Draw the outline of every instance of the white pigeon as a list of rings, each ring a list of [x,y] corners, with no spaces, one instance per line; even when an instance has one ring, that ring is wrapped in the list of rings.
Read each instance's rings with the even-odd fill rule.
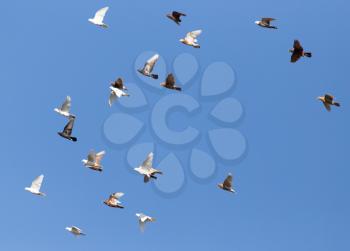
[[[189,32],[187,33],[185,38],[181,39],[180,38],[180,42],[182,42],[184,44],[191,46],[195,48],[200,48],[200,44],[199,46],[197,38],[202,32],[202,30],[194,30],[196,31]]]
[[[69,96],[67,96],[64,102],[61,106],[60,108],[56,108],[53,110],[63,116],[68,117],[73,116],[74,118],[74,115],[70,114],[71,102],[71,97]]]
[[[40,191],[41,186],[43,181],[44,175],[41,175],[37,177],[32,183],[30,187],[26,187],[25,190],[28,191],[33,194],[42,196],[46,196],[47,195],[41,192]]]
[[[109,100],[108,102],[110,107],[111,107],[113,103],[116,99],[121,97],[124,96],[130,96],[130,95],[126,93],[122,90],[121,89],[110,86],[111,91],[110,93]]]
[[[75,226],[70,226],[72,227],[66,227],[65,229],[73,234],[73,235],[78,236],[82,235],[86,235],[81,229]]]
[[[82,160],[83,164],[87,167],[91,169],[96,171],[100,171],[100,173],[103,169],[102,165],[100,163],[105,154],[105,151],[103,151],[96,153],[94,151],[90,151],[90,152],[88,155],[87,160],[85,159]]]
[[[147,183],[151,178],[156,179],[158,178],[154,175],[157,174],[162,174],[162,172],[152,167],[153,159],[153,152],[152,152],[150,153],[149,153],[146,159],[142,164],[142,165],[133,169],[136,171],[140,174],[144,176],[144,182]]]
[[[137,213],[136,216],[138,217],[139,221],[139,225],[141,232],[144,232],[145,224],[148,222],[155,222],[156,220],[155,218],[148,216],[142,213]]]
[[[155,54],[155,55],[151,57],[151,58],[147,60],[143,68],[142,69],[138,69],[138,73],[139,72],[145,76],[150,77],[154,79],[158,79],[158,75],[156,74],[152,74],[153,69],[155,65],[159,58],[159,54]]]
[[[105,16],[107,11],[108,11],[109,7],[106,7],[102,8],[96,12],[94,18],[92,18],[88,19],[89,23],[90,21],[91,23],[104,28],[108,28],[108,26],[104,23],[103,22]]]

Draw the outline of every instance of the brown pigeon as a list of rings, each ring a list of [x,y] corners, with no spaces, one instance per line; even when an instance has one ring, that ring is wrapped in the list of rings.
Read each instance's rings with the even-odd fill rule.
[[[169,73],[166,79],[165,82],[161,83],[160,85],[168,89],[177,90],[177,91],[181,91],[181,87],[175,85],[175,79],[173,75],[173,74]]]
[[[291,61],[292,63],[297,62],[300,58],[301,57],[312,57],[312,53],[310,52],[304,52],[304,50],[299,41],[298,40],[294,40],[294,42],[293,49],[290,49],[291,54],[292,52]]]
[[[318,100],[322,101],[322,102],[327,110],[327,111],[331,111],[331,106],[333,105],[339,107],[340,107],[340,103],[334,101],[334,96],[333,96],[329,94],[326,94],[323,96],[318,97]]]
[[[167,17],[172,20],[177,24],[180,25],[180,24],[182,20],[181,21],[181,16],[186,16],[186,14],[175,11],[171,12],[173,13],[167,14]]]

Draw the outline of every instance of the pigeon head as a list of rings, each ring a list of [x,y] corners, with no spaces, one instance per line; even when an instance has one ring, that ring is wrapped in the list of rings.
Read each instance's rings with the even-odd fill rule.
[[[259,25],[260,23],[260,21],[255,21],[255,24]]]

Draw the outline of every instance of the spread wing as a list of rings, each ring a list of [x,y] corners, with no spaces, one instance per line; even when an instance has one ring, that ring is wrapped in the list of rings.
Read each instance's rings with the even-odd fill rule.
[[[293,46],[294,50],[304,51],[303,50],[303,48],[300,43],[299,40],[294,40],[294,42]]]
[[[292,54],[291,58],[291,62],[295,62],[299,60],[301,56],[301,53],[297,52],[299,51],[294,51]]]
[[[88,157],[88,161],[94,163],[96,160],[96,153],[94,151],[90,151],[90,154],[89,152],[87,159]]]
[[[323,102],[324,105],[327,111],[331,111],[331,107],[329,103],[325,102]]]
[[[71,135],[73,129],[75,118],[71,117],[70,117],[69,121],[66,126],[65,126],[63,131],[68,135]]]
[[[102,23],[107,11],[108,11],[109,7],[105,7],[99,10],[95,13],[94,20],[100,23]]]
[[[276,20],[273,18],[262,18],[261,20],[263,23],[270,24],[270,22]]]
[[[175,83],[175,79],[173,75],[174,74],[169,74],[166,79],[166,86],[173,87]]]
[[[70,96],[67,96],[65,101],[64,102],[61,107],[61,111],[68,112],[69,112],[71,105],[71,100]]]
[[[114,87],[119,89],[123,89],[124,85],[123,84],[123,80],[120,78],[119,78],[111,85]]]
[[[159,56],[160,55],[156,54],[154,56],[147,60],[146,64],[145,65],[145,70],[150,73],[153,71],[154,66],[159,58]]]
[[[70,227],[72,228],[72,232],[79,233],[83,232],[82,231],[81,229],[75,226]]]
[[[105,151],[102,151],[100,152],[95,155],[96,161],[97,164],[101,164],[100,163],[105,154]]]
[[[178,19],[182,16],[186,16],[186,14],[180,12],[174,11],[173,10],[172,15],[175,19]]]
[[[124,197],[124,193],[120,192],[115,192],[117,193],[113,193],[110,197],[114,197],[116,199],[120,199],[123,195]]]
[[[43,181],[44,175],[41,175],[39,176],[32,182],[31,187],[33,190],[40,191],[41,186]]]
[[[231,174],[229,174],[225,180],[223,184],[225,188],[226,187],[232,187],[232,184],[233,178]]]
[[[113,102],[117,99],[117,97],[114,91],[111,91],[108,102],[110,107],[111,105],[112,107]]]
[[[145,161],[143,162],[142,167],[146,169],[150,169],[152,168],[153,158],[154,155],[152,151],[151,153],[149,153]]]
[[[323,97],[325,97],[325,101],[330,104],[332,104],[334,99],[334,96],[330,95],[331,94],[327,94]]]
[[[194,30],[196,31],[188,32],[186,35],[185,41],[186,40],[190,42],[197,42],[197,38],[202,32],[202,30]]]

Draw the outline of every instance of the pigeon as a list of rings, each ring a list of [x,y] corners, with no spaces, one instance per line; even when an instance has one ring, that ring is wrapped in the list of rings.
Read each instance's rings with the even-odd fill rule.
[[[154,79],[158,79],[158,75],[156,74],[152,74],[152,73],[154,66],[159,58],[159,56],[160,55],[156,54],[149,59],[147,61],[142,69],[138,69],[138,73],[139,72],[145,76],[150,77]]]
[[[182,23],[181,16],[186,16],[186,14],[175,11],[174,11],[171,13],[166,15],[169,19],[173,20],[176,24],[180,25],[181,21]]]
[[[65,229],[73,234],[73,235],[78,236],[85,236],[86,234],[79,228],[75,226],[70,226],[72,227],[66,227]]]
[[[329,94],[325,94],[324,96],[321,96],[317,98],[318,100],[322,101],[324,105],[327,110],[327,111],[331,111],[331,106],[333,105],[339,107],[340,107],[340,103],[334,101],[334,96],[333,96]]]
[[[41,186],[44,178],[44,175],[41,175],[37,177],[32,183],[30,187],[26,187],[25,190],[28,191],[33,194],[41,196],[46,196],[46,194],[41,192],[40,191]]]
[[[233,178],[232,174],[229,173],[226,179],[225,179],[223,183],[218,184],[218,186],[219,188],[229,192],[235,193],[235,191],[232,187],[232,182]]]
[[[294,42],[293,49],[288,50],[292,53],[291,60],[292,63],[297,62],[300,58],[301,57],[307,57],[311,58],[312,57],[312,53],[310,52],[304,52],[304,50],[299,41],[298,40],[294,40]]]
[[[67,96],[64,102],[61,106],[60,108],[55,108],[54,111],[55,111],[61,115],[67,117],[71,117],[69,116],[75,117],[74,115],[70,114],[71,102],[71,97],[69,96]]]
[[[196,31],[189,32],[187,33],[185,38],[184,39],[180,39],[180,43],[181,42],[184,44],[191,46],[195,48],[200,48],[200,46],[197,42],[197,38],[202,32],[202,30],[194,30]]]
[[[146,159],[142,164],[142,165],[133,169],[136,171],[140,174],[144,176],[144,182],[147,183],[151,178],[156,179],[157,179],[156,174],[162,174],[162,172],[152,167],[153,157],[153,152],[149,153]]]
[[[90,152],[88,155],[87,160],[85,159],[82,160],[85,166],[93,170],[102,172],[103,168],[101,164],[100,163],[105,154],[105,151],[102,151],[98,153],[93,152],[95,151],[90,151]]]
[[[105,204],[110,207],[116,208],[120,208],[122,209],[125,207],[123,206],[122,206],[120,201],[119,200],[124,194],[125,193],[117,192],[112,194],[111,194],[108,199],[104,201],[104,205]]]
[[[93,24],[104,28],[108,28],[108,27],[104,22],[103,24],[103,20],[105,16],[107,11],[108,11],[109,7],[106,7],[102,8],[96,12],[94,18],[92,18],[88,19],[89,22]]]
[[[138,217],[139,221],[139,225],[141,232],[144,232],[145,224],[148,222],[155,222],[156,220],[155,218],[148,216],[142,213],[137,213],[136,216]]]
[[[267,28],[277,29],[277,27],[275,26],[270,25],[270,22],[275,20],[277,19],[271,18],[263,18],[259,21],[255,21],[256,24],[262,27]]]
[[[72,136],[71,136],[74,124],[75,118],[76,117],[70,116],[69,119],[69,121],[64,128],[62,132],[58,132],[58,134],[62,137],[72,141],[75,142],[77,141],[77,138]]]
[[[168,89],[170,89],[174,90],[181,91],[181,87],[175,85],[175,79],[173,75],[174,74],[169,74],[166,79],[165,82],[161,83],[160,85]]]
[[[108,102],[110,107],[111,107],[113,103],[116,99],[121,97],[124,96],[131,96],[123,91],[128,89],[124,86],[123,81],[121,78],[118,78],[115,82],[111,84],[110,89],[111,90],[109,100]]]

